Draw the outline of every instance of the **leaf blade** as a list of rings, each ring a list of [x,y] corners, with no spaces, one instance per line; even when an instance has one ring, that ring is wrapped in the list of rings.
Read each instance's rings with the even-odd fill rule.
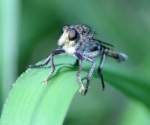
[[[4,108],[1,121],[3,122],[1,123],[7,125],[12,124],[17,125],[21,124],[25,125],[36,124],[50,125],[49,124],[55,125],[62,124],[64,118],[67,110],[74,95],[78,87],[74,80],[74,78],[68,79],[71,84],[66,84],[69,82],[61,82],[65,79],[67,81],[68,76],[73,77],[74,72],[69,72],[65,69],[63,69],[62,68],[63,72],[62,74],[60,70],[59,76],[58,80],[57,77],[52,78],[48,86],[44,86],[41,84],[43,79],[43,76],[46,77],[48,72],[48,69],[37,69],[33,69],[31,70],[27,70],[27,72],[22,75],[16,82],[4,107]],[[58,97],[64,96],[66,95],[66,97],[61,99]],[[64,70],[66,71],[65,74]]]

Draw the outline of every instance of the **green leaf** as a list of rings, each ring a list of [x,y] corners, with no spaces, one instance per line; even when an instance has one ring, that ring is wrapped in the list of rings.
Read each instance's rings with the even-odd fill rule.
[[[59,67],[60,69],[53,77],[49,82],[47,86],[43,85],[42,83],[43,79],[48,75],[49,69],[29,69],[18,78],[11,91],[4,107],[4,108],[1,121],[3,125],[21,125],[19,124],[26,125],[31,125],[29,124],[36,125],[61,125],[63,121],[66,114],[67,110],[76,91],[78,87],[76,83],[75,77],[75,71],[72,71],[67,68],[63,68]]]
[[[137,100],[142,102],[142,103],[146,104],[146,106],[150,107],[150,103],[149,96],[150,87],[149,80],[147,79],[141,78],[139,73],[139,75],[135,73],[134,74],[130,72],[129,71],[125,73],[126,72],[122,72],[118,70],[111,69],[111,67],[109,67],[109,71],[107,68],[105,73],[106,75],[105,79],[108,81],[108,82],[119,90],[123,92],[126,95],[131,98],[133,98]]]
[[[19,124],[26,125],[61,125],[65,117],[70,104],[75,94],[78,89],[78,85],[76,81],[76,72],[77,68],[67,64],[73,64],[74,60],[68,57],[61,56],[55,59],[55,61],[57,68],[55,73],[49,82],[47,86],[43,86],[42,82],[47,76],[49,72],[49,68],[33,69],[29,69],[24,73],[20,76],[14,85],[4,106],[1,119],[2,125],[21,125]],[[142,84],[143,80],[138,80],[138,78],[130,77],[125,72],[121,73],[115,68],[109,65],[104,68],[104,72],[105,80],[123,92],[130,97],[133,97],[137,99],[150,106],[150,103],[148,99],[149,86],[145,84]],[[84,72],[85,70],[86,72],[89,67],[86,63]],[[95,74],[93,81],[99,77]]]
[[[145,125],[149,125],[150,123],[150,118],[149,120],[150,113],[148,109],[147,111],[147,108],[140,103],[136,101],[130,100],[128,103],[127,107],[126,105],[126,110],[122,113],[122,117],[119,125],[142,125],[140,124]]]
[[[17,68],[16,70],[17,65],[16,60],[17,62],[17,54],[18,46],[17,48],[18,34],[18,30],[19,8],[19,3],[18,5],[19,0],[1,0],[0,3],[0,41],[0,55],[1,59],[0,64],[0,90],[1,102],[3,102],[7,95],[11,85],[12,81],[14,81],[14,80],[16,76]]]

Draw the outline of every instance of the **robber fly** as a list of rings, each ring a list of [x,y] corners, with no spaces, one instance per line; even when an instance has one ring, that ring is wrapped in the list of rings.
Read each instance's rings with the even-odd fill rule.
[[[127,59],[127,55],[123,53],[118,52],[113,49],[113,45],[110,44],[99,40],[95,38],[95,34],[91,29],[89,26],[83,24],[79,25],[74,25],[64,26],[62,30],[63,30],[63,32],[58,41],[58,48],[52,51],[47,58],[42,64],[32,65],[29,67],[41,67],[46,65],[50,63],[51,65],[51,71],[49,75],[44,81],[46,84],[50,78],[51,78],[52,73],[55,71],[55,65],[53,60],[55,55],[58,55],[64,53],[68,54],[76,58],[75,66],[76,64],[78,67],[77,76],[76,74],[77,80],[78,84],[79,82],[80,88],[80,93],[84,95],[87,93],[91,78],[96,67],[96,60],[98,57],[99,61],[99,65],[97,70],[101,79],[102,88],[104,89],[105,87],[102,71],[104,62],[106,56],[110,57],[120,62],[123,61],[125,61]],[[81,73],[84,61],[89,62],[91,65],[88,72],[87,76],[81,78]]]

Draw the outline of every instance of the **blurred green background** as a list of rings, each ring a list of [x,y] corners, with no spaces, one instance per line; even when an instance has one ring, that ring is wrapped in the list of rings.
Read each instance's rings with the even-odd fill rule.
[[[25,71],[28,65],[36,62],[47,56],[49,52],[57,46],[57,40],[61,33],[62,26],[66,24],[77,24],[83,23],[91,26],[96,32],[99,39],[110,42],[115,45],[116,49],[127,53],[129,57],[128,61],[119,65],[109,60],[107,64],[118,68],[121,67],[119,72],[124,72],[138,80],[139,78],[143,80],[141,85],[141,89],[144,85],[146,92],[150,94],[150,45],[150,0],[74,0],[1,0],[0,3],[0,73],[0,109],[2,107],[11,87],[11,85],[20,74]],[[150,100],[149,95],[145,97],[137,92],[142,99],[138,99],[128,92],[122,93],[119,88],[115,86],[113,87],[108,84],[106,89],[103,93],[100,89],[97,89],[98,85],[92,85],[87,96],[83,97],[79,95],[75,96],[64,122],[65,125],[98,125],[102,124],[109,125],[150,125],[150,114],[149,110],[150,104]],[[133,87],[136,87],[136,83]],[[123,85],[127,87],[129,86]]]

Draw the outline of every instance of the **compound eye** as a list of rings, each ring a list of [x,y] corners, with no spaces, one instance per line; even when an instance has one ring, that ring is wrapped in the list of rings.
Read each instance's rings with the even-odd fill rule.
[[[68,36],[69,40],[73,40],[77,39],[77,35],[78,35],[77,31],[75,29],[71,29],[69,32]]]

